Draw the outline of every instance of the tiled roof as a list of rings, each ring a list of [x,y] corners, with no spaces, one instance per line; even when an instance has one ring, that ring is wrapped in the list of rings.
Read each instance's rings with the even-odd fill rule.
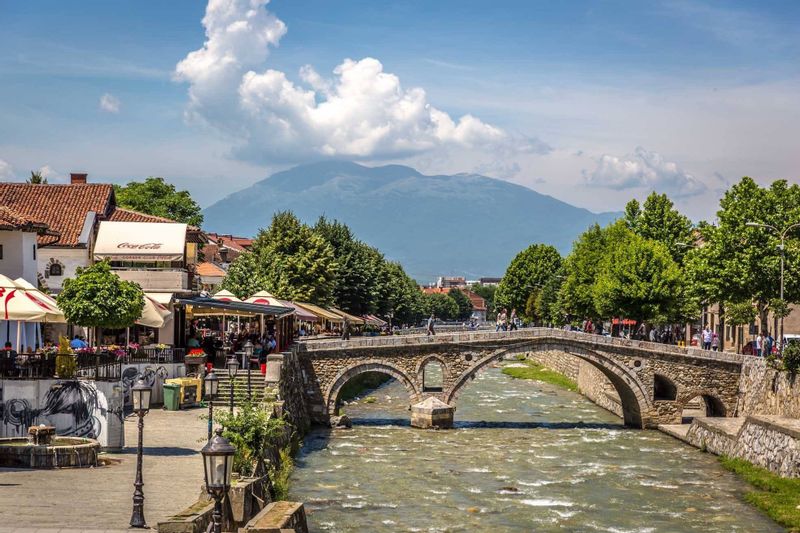
[[[165,223],[173,223],[176,221],[166,218],[143,213],[120,207],[116,207],[109,217],[109,221],[122,222],[142,222]]]
[[[61,185],[14,183],[0,183],[0,206],[10,208],[21,216],[42,222],[52,230],[60,234],[59,246],[76,246],[88,212],[92,211],[102,218],[107,216],[113,207],[113,189],[111,184],[79,184]],[[53,241],[45,237],[39,236],[40,242]]]
[[[222,268],[211,262],[203,262],[196,265],[196,273],[201,276],[216,277],[223,277],[227,274]]]
[[[9,207],[0,204],[0,229],[18,229],[30,231],[42,231],[47,229],[47,225],[37,220],[22,215]]]

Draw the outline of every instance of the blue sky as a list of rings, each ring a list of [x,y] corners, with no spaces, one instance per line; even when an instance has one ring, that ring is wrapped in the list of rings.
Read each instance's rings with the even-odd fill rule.
[[[426,172],[478,172],[519,183],[595,211],[620,209],[628,199],[656,189],[670,194],[694,218],[711,217],[720,191],[746,173],[763,181],[800,178],[800,97],[800,2],[709,2],[690,0],[653,2],[381,1],[219,0],[203,26],[206,4],[198,1],[140,2],[22,2],[0,0],[0,179],[18,179],[43,166],[55,182],[77,169],[90,172],[90,179],[120,182],[159,174],[188,189],[205,205],[278,169],[303,161],[333,157],[375,164],[400,161]],[[226,59],[234,66],[214,70]]]

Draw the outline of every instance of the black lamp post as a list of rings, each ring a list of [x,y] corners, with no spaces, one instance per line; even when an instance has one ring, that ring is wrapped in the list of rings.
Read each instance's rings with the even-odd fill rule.
[[[215,500],[214,509],[212,517],[214,533],[221,533],[222,511],[221,500],[228,492],[231,482],[233,459],[236,449],[222,435],[222,429],[218,428],[214,437],[208,441],[201,451],[204,463],[205,482],[207,492]]]
[[[234,393],[235,379],[237,375],[239,367],[239,363],[234,354],[226,361],[226,367],[228,372],[230,387],[230,411],[233,415],[234,405]]]
[[[143,510],[144,497],[142,489],[143,485],[142,476],[143,432],[143,419],[149,410],[152,389],[145,384],[141,378],[131,389],[133,404],[133,410],[138,416],[138,439],[136,476],[134,484],[135,489],[133,496],[133,509],[130,522],[130,526],[134,528],[147,528]]]
[[[245,356],[247,363],[245,367],[247,370],[247,385],[248,401],[252,401],[251,376],[250,367],[252,358],[254,351],[254,347],[252,342],[248,339],[243,348],[245,353]]]
[[[204,389],[205,395],[208,400],[209,411],[208,412],[208,439],[210,440],[212,436],[213,416],[213,401],[217,394],[219,385],[219,379],[212,370],[205,378],[204,383]]]

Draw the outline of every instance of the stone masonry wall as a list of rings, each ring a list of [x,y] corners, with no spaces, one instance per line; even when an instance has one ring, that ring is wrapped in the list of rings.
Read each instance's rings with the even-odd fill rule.
[[[738,433],[726,433],[723,428],[710,422],[712,419],[695,419],[687,432],[686,439],[690,444],[715,454],[744,459],[784,477],[800,477],[800,423],[794,420],[773,416],[750,415],[745,421]]]
[[[529,352],[526,354],[529,359],[564,375],[577,383],[579,392],[594,403],[620,417],[623,416],[620,398],[610,381],[598,370],[590,364],[562,351],[550,350]]]
[[[800,418],[800,379],[793,378],[790,374],[770,368],[762,358],[752,357],[743,362],[739,390],[739,405],[737,411],[738,416],[757,414],[782,416],[792,418]]]

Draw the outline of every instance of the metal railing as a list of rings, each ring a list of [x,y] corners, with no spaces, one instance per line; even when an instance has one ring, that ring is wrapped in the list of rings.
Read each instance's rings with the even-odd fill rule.
[[[151,347],[145,348],[129,349],[127,354],[121,357],[122,362],[127,363],[183,363],[185,359],[186,353],[184,348],[168,347],[163,348]]]

